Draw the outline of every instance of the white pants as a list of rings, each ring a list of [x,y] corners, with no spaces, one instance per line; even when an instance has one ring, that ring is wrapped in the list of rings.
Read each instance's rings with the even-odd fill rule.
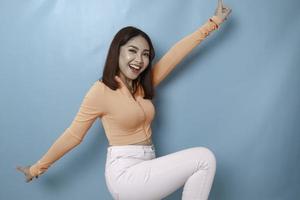
[[[109,146],[107,149],[107,157],[105,171],[106,184],[110,192],[115,200],[159,200],[166,197],[184,185],[182,196],[182,200],[207,200],[211,189],[216,169],[216,160],[212,151],[205,147],[196,147],[190,148],[156,158],[155,149],[153,145],[149,146],[143,145],[126,145],[122,146]]]

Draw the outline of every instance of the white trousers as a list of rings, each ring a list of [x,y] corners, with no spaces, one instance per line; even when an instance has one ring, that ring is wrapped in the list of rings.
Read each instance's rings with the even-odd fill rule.
[[[212,151],[205,147],[194,147],[186,149],[160,157],[156,157],[154,145],[123,145],[121,146],[109,146],[107,149],[107,157],[105,171],[106,184],[110,192],[115,200],[160,200],[166,197],[178,189],[183,186],[182,200],[207,200],[211,189],[216,169],[216,159]]]

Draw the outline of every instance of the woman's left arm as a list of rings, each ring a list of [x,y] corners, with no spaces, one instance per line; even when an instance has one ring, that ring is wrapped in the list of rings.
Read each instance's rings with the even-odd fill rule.
[[[231,11],[230,7],[224,7],[222,0],[218,0],[218,6],[213,17],[209,18],[209,20],[203,25],[194,32],[180,40],[174,45],[170,49],[153,67],[152,72],[152,82],[155,87],[172,71],[178,63],[199,44],[213,31],[219,28],[219,27],[227,18]]]

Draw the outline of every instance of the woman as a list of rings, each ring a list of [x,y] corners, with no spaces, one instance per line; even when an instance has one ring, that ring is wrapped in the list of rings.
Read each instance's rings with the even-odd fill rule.
[[[105,132],[110,145],[107,150],[107,157],[105,171],[106,183],[114,199],[137,200],[146,200],[161,199],[169,195],[184,185],[182,199],[186,200],[197,199],[207,199],[213,182],[216,168],[216,160],[214,154],[207,147],[194,147],[156,158],[154,146],[151,139],[151,123],[154,117],[155,110],[151,100],[154,96],[154,89],[174,68],[185,56],[223,22],[231,12],[230,8],[224,6],[222,0],[219,0],[215,15],[196,31],[176,43],[155,65],[152,70],[152,61],[155,55],[151,41],[147,34],[135,27],[125,27],[116,34],[111,44],[107,57],[102,78],[94,83],[87,93],[73,122],[54,143],[43,157],[32,166],[17,167],[18,170],[24,173],[28,182],[42,174],[57,160],[76,146],[80,144],[88,130],[97,118],[101,118]]]

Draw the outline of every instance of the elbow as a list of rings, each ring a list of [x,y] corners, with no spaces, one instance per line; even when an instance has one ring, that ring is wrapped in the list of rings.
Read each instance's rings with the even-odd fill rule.
[[[70,128],[69,126],[68,130],[68,134],[74,139],[75,145],[76,146],[80,144],[82,142],[83,138],[80,137],[75,134],[74,133]]]

